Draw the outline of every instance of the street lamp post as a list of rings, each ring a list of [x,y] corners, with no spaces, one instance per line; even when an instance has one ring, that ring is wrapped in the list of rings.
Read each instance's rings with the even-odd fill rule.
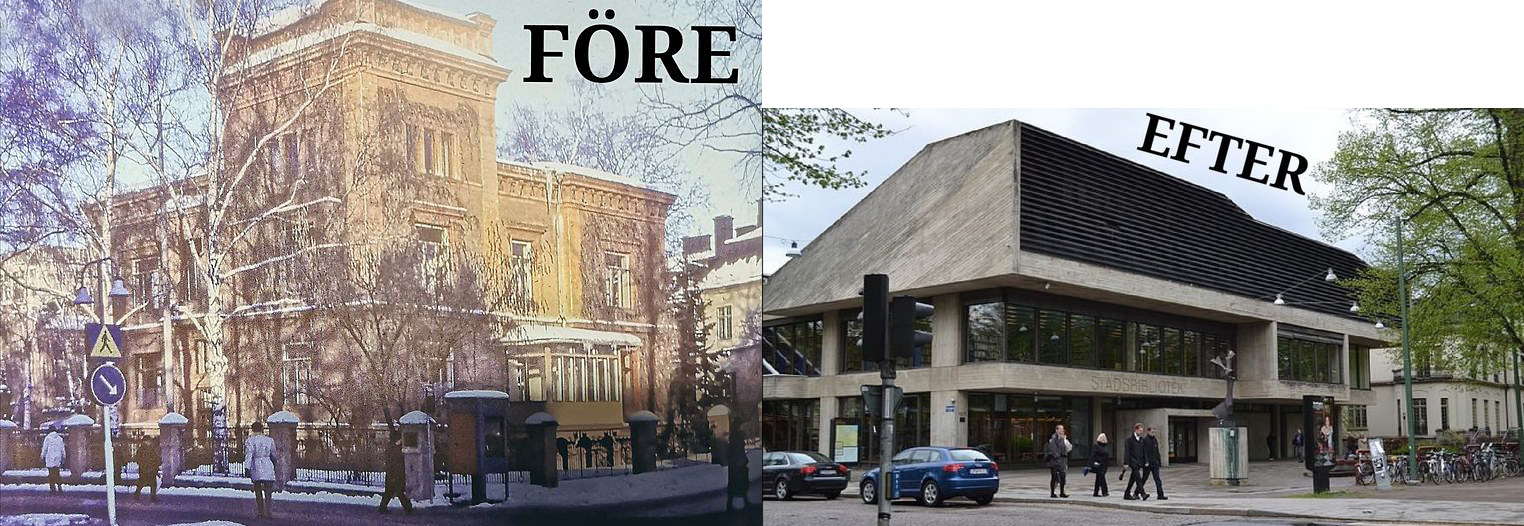
[[[78,281],[80,285],[76,290],[75,305],[95,304],[98,321],[101,325],[100,338],[112,338],[108,326],[112,324],[110,309],[106,306],[107,298],[124,298],[130,295],[123,280],[119,276],[113,277],[111,289],[107,291],[105,285],[105,270],[98,266],[108,261],[115,261],[108,256],[83,264],[80,270]],[[108,525],[116,526],[115,489],[115,462],[112,441],[112,414],[114,406],[101,405],[101,420],[103,440],[103,453],[105,464],[106,497],[108,509]],[[94,301],[87,288],[83,286],[84,273],[93,265],[97,266],[97,290],[106,294],[100,301]]]
[[[1400,315],[1402,327],[1402,340],[1404,383],[1407,429],[1409,440],[1407,455],[1409,480],[1417,480],[1416,433],[1416,428],[1413,411],[1411,355],[1409,340],[1409,331],[1407,285],[1404,263],[1404,253],[1402,227],[1402,219],[1399,215],[1396,221],[1397,249],[1397,268],[1399,284]]]

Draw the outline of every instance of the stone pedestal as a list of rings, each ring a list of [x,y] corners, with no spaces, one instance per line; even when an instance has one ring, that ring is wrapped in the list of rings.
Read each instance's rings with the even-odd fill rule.
[[[2,473],[10,468],[13,443],[13,435],[18,426],[9,420],[0,420],[0,473]]]
[[[412,411],[399,419],[399,426],[402,433],[402,445],[406,478],[406,493],[409,498],[415,500],[428,500],[434,497],[435,439],[434,434],[435,420],[427,414],[420,411]]]
[[[294,479],[295,469],[294,462],[296,443],[296,430],[299,420],[295,414],[289,411],[279,411],[269,416],[265,421],[269,428],[269,433],[275,444],[275,452],[273,460],[275,467],[275,480],[272,486],[273,491],[283,491],[285,483]]]
[[[66,465],[70,471],[69,482],[76,484],[81,483],[85,472],[90,468],[91,449],[98,449],[99,444],[92,444],[90,431],[95,424],[94,420],[87,416],[76,414],[66,419],[61,423],[67,431],[66,443]]]
[[[184,469],[184,431],[188,424],[188,419],[178,413],[170,412],[160,419],[159,423],[160,433],[160,456],[161,460],[160,475],[160,487],[170,487],[174,485],[176,476]]]
[[[1215,485],[1240,486],[1248,483],[1248,459],[1249,445],[1247,427],[1220,427],[1214,426],[1209,428],[1209,456],[1210,484]]]
[[[655,414],[649,411],[640,411],[633,414],[627,419],[631,434],[632,472],[637,474],[656,470],[656,430],[658,418]]]
[[[553,416],[545,412],[538,412],[527,418],[525,424],[528,430],[529,438],[528,442],[529,450],[531,484],[552,487],[558,486],[558,474],[556,456],[556,431],[559,424]]]

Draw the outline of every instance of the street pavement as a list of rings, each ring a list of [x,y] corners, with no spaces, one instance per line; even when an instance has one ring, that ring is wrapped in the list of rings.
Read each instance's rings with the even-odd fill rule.
[[[1089,525],[1164,526],[1202,525],[1221,526],[1240,525],[1309,524],[1304,520],[1294,522],[1284,519],[1257,519],[1229,516],[1167,514],[1150,512],[1075,506],[1059,504],[1015,504],[998,502],[985,506],[977,506],[967,499],[953,499],[941,508],[924,508],[911,501],[897,502],[893,507],[892,524],[922,526]],[[764,507],[764,522],[769,526],[813,526],[846,525],[867,526],[875,524],[877,507],[866,505],[858,500],[845,498],[829,501],[813,496],[803,496],[791,501],[769,500]],[[1349,524],[1342,522],[1326,522],[1321,524]]]
[[[1126,480],[1117,482],[1118,468],[1110,470],[1110,498],[1091,497],[1093,476],[1083,476],[1077,469],[1070,472],[1069,499],[1049,499],[1047,470],[1014,470],[1002,472],[1001,488],[994,505],[972,515],[1005,515],[1004,507],[1044,509],[1054,506],[1080,513],[1110,513],[1123,512],[1248,518],[1273,518],[1277,520],[1318,520],[1386,523],[1409,522],[1440,524],[1524,524],[1524,478],[1502,479],[1487,482],[1433,486],[1398,486],[1389,492],[1378,492],[1374,486],[1356,486],[1352,477],[1333,478],[1331,484],[1332,494],[1311,498],[1312,480],[1295,461],[1251,462],[1248,485],[1228,487],[1210,485],[1205,463],[1170,466],[1162,470],[1167,500],[1127,501],[1120,498]],[[856,480],[840,501],[852,503],[862,510],[872,510],[858,500]],[[785,513],[770,499],[765,507],[770,525],[775,513]],[[841,513],[851,516],[862,512],[844,508]],[[1095,524],[1117,524],[1113,518]],[[838,508],[832,503],[821,510]],[[1146,491],[1155,492],[1151,482]],[[903,503],[894,509],[907,509]]]

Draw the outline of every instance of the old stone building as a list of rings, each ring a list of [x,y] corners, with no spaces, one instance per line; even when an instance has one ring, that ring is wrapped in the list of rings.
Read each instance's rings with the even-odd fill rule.
[[[226,393],[230,425],[246,424],[283,408],[310,422],[396,418],[394,413],[355,414],[347,405],[380,395],[432,410],[443,392],[464,387],[508,391],[517,411],[550,410],[566,429],[607,427],[655,401],[655,361],[665,302],[662,285],[666,215],[675,198],[627,177],[555,162],[522,163],[497,160],[494,117],[499,87],[511,74],[490,53],[495,20],[484,14],[455,15],[394,0],[332,0],[276,13],[239,43],[221,92],[228,111],[224,170],[248,168],[243,180],[201,176],[125,193],[118,197],[115,254],[139,301],[149,303],[126,318],[129,378],[139,387],[122,404],[128,426],[150,425],[172,407],[204,426],[218,376],[205,342],[207,322],[225,319]],[[474,259],[472,287],[493,298],[440,298],[435,317],[398,318],[397,305],[421,303],[466,279],[460,258]],[[414,331],[392,378],[368,377],[373,345],[380,350],[406,330]],[[423,323],[447,333],[466,315],[491,317],[490,329],[430,339]],[[256,225],[244,231],[215,223],[219,207]],[[369,269],[374,288],[334,285],[353,280],[358,268]],[[213,278],[226,306],[214,309],[203,300]],[[213,241],[229,256],[213,265]],[[377,247],[403,247],[400,257]]]

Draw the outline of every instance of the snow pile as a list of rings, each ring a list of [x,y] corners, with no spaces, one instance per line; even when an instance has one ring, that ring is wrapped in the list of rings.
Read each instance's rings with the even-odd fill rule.
[[[423,424],[428,424],[434,422],[434,419],[429,415],[421,411],[415,410],[404,415],[399,419],[399,423],[404,425]]]
[[[9,420],[0,419],[0,430],[15,429],[18,427],[15,423]]]
[[[57,423],[65,427],[82,426],[87,426],[94,425],[95,421],[88,416],[81,414],[75,414]]]
[[[736,261],[724,264],[710,271],[701,281],[699,285],[699,289],[708,290],[729,286],[750,283],[756,283],[760,284],[762,267],[760,259],[756,257],[748,257]]]
[[[243,524],[235,522],[222,520],[212,520],[193,523],[180,523],[169,525],[167,526],[244,526]]]
[[[0,526],[81,526],[94,524],[88,515],[78,514],[37,513],[12,516],[0,517]]]
[[[184,416],[175,412],[168,412],[157,422],[162,425],[181,425],[188,424],[188,419]]]
[[[632,475],[563,480],[556,489],[526,484],[513,484],[510,489],[510,499],[501,506],[518,507],[539,507],[543,506],[570,507],[599,506],[667,499],[702,506],[695,498],[713,492],[724,493],[727,483],[726,467],[718,465],[699,465]],[[714,499],[719,506],[716,511],[723,511],[723,499]]]
[[[450,391],[444,395],[444,399],[468,399],[475,398],[498,399],[508,399],[509,397],[506,392],[491,390],[460,390],[458,391]]]
[[[266,422],[272,424],[295,424],[299,423],[299,419],[297,415],[289,411],[283,410],[270,415],[266,420]]]

